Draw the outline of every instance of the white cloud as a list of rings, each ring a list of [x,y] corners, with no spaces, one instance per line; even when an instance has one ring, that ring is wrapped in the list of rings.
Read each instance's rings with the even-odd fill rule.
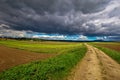
[[[79,40],[88,40],[87,36],[81,35],[80,35],[78,39]]]
[[[0,24],[0,29],[5,28],[9,28],[11,27],[5,24]]]
[[[26,31],[19,31],[10,29],[10,26],[5,24],[1,24],[0,27],[0,36],[9,37],[25,37],[26,33]]]
[[[4,30],[6,31],[2,30],[1,36],[10,37],[25,37],[26,31],[20,31],[8,30]],[[1,29],[0,31],[1,33]]]
[[[107,40],[109,38],[106,36],[102,36],[104,37],[96,37],[97,40]]]
[[[42,39],[55,40],[65,40],[65,37],[67,36],[61,35],[33,35],[32,39],[33,38],[38,38]]]
[[[2,35],[4,34],[0,34],[0,38]]]

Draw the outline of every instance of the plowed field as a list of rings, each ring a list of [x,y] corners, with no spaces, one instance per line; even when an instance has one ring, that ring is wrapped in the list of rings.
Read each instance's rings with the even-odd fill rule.
[[[39,53],[41,54],[38,53],[30,52],[22,50],[15,49],[6,47],[4,46],[0,46],[0,72],[4,70],[17,65],[22,64],[33,61],[34,60],[40,60],[45,59],[51,57],[56,55],[54,54],[43,54]]]

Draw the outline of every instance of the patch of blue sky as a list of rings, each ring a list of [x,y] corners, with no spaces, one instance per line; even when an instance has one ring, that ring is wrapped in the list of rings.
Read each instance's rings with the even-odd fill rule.
[[[42,39],[40,38],[44,39],[48,39],[53,40],[51,39],[56,40],[67,40],[80,41],[89,40],[87,41],[92,41],[97,40],[102,38],[98,38],[97,36],[86,36],[78,34],[73,35],[69,35],[57,34],[58,33],[54,34],[40,33],[34,33],[32,34],[26,34],[27,37],[35,38],[39,38]],[[83,36],[83,40],[82,38]],[[85,38],[85,39],[84,40],[84,38]]]

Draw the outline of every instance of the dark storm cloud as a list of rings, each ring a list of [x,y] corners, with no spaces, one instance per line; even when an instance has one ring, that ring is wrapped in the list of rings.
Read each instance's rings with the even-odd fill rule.
[[[120,36],[109,36],[108,39],[111,40],[116,41],[120,41]]]
[[[120,9],[120,1],[118,0],[0,0],[0,24],[5,24],[10,26],[10,29],[17,30],[22,30],[27,31],[29,30],[35,32],[51,33],[68,34],[80,34],[88,36],[101,36],[101,35],[105,36],[116,35],[120,35],[120,13],[119,15]]]

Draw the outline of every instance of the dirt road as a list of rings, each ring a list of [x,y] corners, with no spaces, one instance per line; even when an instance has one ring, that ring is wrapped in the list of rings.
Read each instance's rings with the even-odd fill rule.
[[[120,80],[120,65],[116,62],[113,60],[103,52],[100,50],[92,46],[86,44],[87,48],[88,46],[88,51],[82,61],[78,63],[78,64],[71,74],[70,78],[69,76],[68,79],[69,80]]]
[[[51,57],[56,55],[54,54],[42,54],[31,52],[26,51],[22,50],[14,49],[3,46],[0,46],[0,72],[11,67],[22,64],[33,61],[34,60],[38,60],[45,59]]]

